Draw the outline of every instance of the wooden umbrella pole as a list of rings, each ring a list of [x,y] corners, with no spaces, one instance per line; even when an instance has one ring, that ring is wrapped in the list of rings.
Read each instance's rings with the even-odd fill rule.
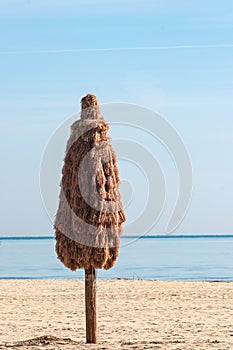
[[[86,319],[86,342],[89,343],[97,343],[96,326],[96,273],[95,269],[91,265],[89,268],[85,269],[85,297]]]

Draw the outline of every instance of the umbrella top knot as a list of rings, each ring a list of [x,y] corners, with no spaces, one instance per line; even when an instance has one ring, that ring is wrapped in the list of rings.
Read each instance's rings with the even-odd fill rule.
[[[92,94],[88,94],[82,98],[81,101],[82,110],[93,106],[98,106],[98,102],[96,96]]]
[[[91,94],[88,94],[82,98],[81,101],[81,109],[82,107],[81,119],[98,119],[100,115],[100,113],[97,99],[95,95]]]

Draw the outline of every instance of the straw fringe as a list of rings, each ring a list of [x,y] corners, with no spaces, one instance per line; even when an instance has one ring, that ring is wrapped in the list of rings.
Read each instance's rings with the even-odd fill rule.
[[[118,255],[118,249],[120,241],[120,235],[122,232],[122,223],[126,220],[122,205],[118,188],[120,180],[114,151],[109,141],[109,137],[107,134],[108,126],[104,119],[99,117],[99,106],[94,104],[92,108],[87,108],[82,111],[81,119],[75,122],[71,127],[71,134],[67,144],[66,154],[62,171],[61,190],[59,200],[59,205],[54,225],[55,231],[57,256],[64,265],[72,270],[91,267],[109,269],[114,265]],[[86,106],[86,100],[81,104]],[[90,104],[96,102],[91,100]]]

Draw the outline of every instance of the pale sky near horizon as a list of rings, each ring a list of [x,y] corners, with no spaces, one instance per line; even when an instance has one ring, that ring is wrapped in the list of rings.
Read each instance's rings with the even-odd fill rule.
[[[52,0],[48,1],[20,0],[2,0],[0,12],[0,66],[1,86],[0,103],[1,117],[0,121],[1,159],[1,193],[0,206],[1,218],[0,235],[53,235],[52,225],[42,205],[39,184],[39,172],[42,153],[52,133],[69,115],[79,111],[80,98],[90,92],[96,95],[100,103],[125,102],[144,106],[161,113],[174,127],[181,136],[190,155],[193,169],[193,196],[188,213],[175,233],[233,233],[232,209],[233,205],[233,164],[232,159],[233,137],[233,4],[231,0],[216,1],[154,0],[137,1],[125,0]],[[168,187],[165,211],[151,234],[163,233],[174,203],[175,191],[172,187],[175,170],[161,145],[155,145],[151,151],[158,152],[158,156],[167,179]],[[123,161],[120,165],[120,171],[125,174]],[[139,50],[127,50],[127,48],[144,48]],[[120,131],[115,129],[114,136]],[[133,220],[133,209],[130,214]]]

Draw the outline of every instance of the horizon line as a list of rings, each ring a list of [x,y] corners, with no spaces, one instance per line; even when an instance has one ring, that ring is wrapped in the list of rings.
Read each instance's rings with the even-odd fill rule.
[[[230,234],[192,234],[184,235],[186,234],[180,235],[182,234],[176,235],[171,235],[173,234],[165,235],[147,235],[143,236],[131,235],[133,236],[128,235],[124,235],[119,238],[126,239],[141,239],[160,238],[164,239],[175,238],[233,238],[233,233],[228,233]],[[48,239],[55,239],[55,236],[5,236],[1,237],[0,235],[0,241],[3,240],[18,240],[16,239],[23,240],[29,240]]]

